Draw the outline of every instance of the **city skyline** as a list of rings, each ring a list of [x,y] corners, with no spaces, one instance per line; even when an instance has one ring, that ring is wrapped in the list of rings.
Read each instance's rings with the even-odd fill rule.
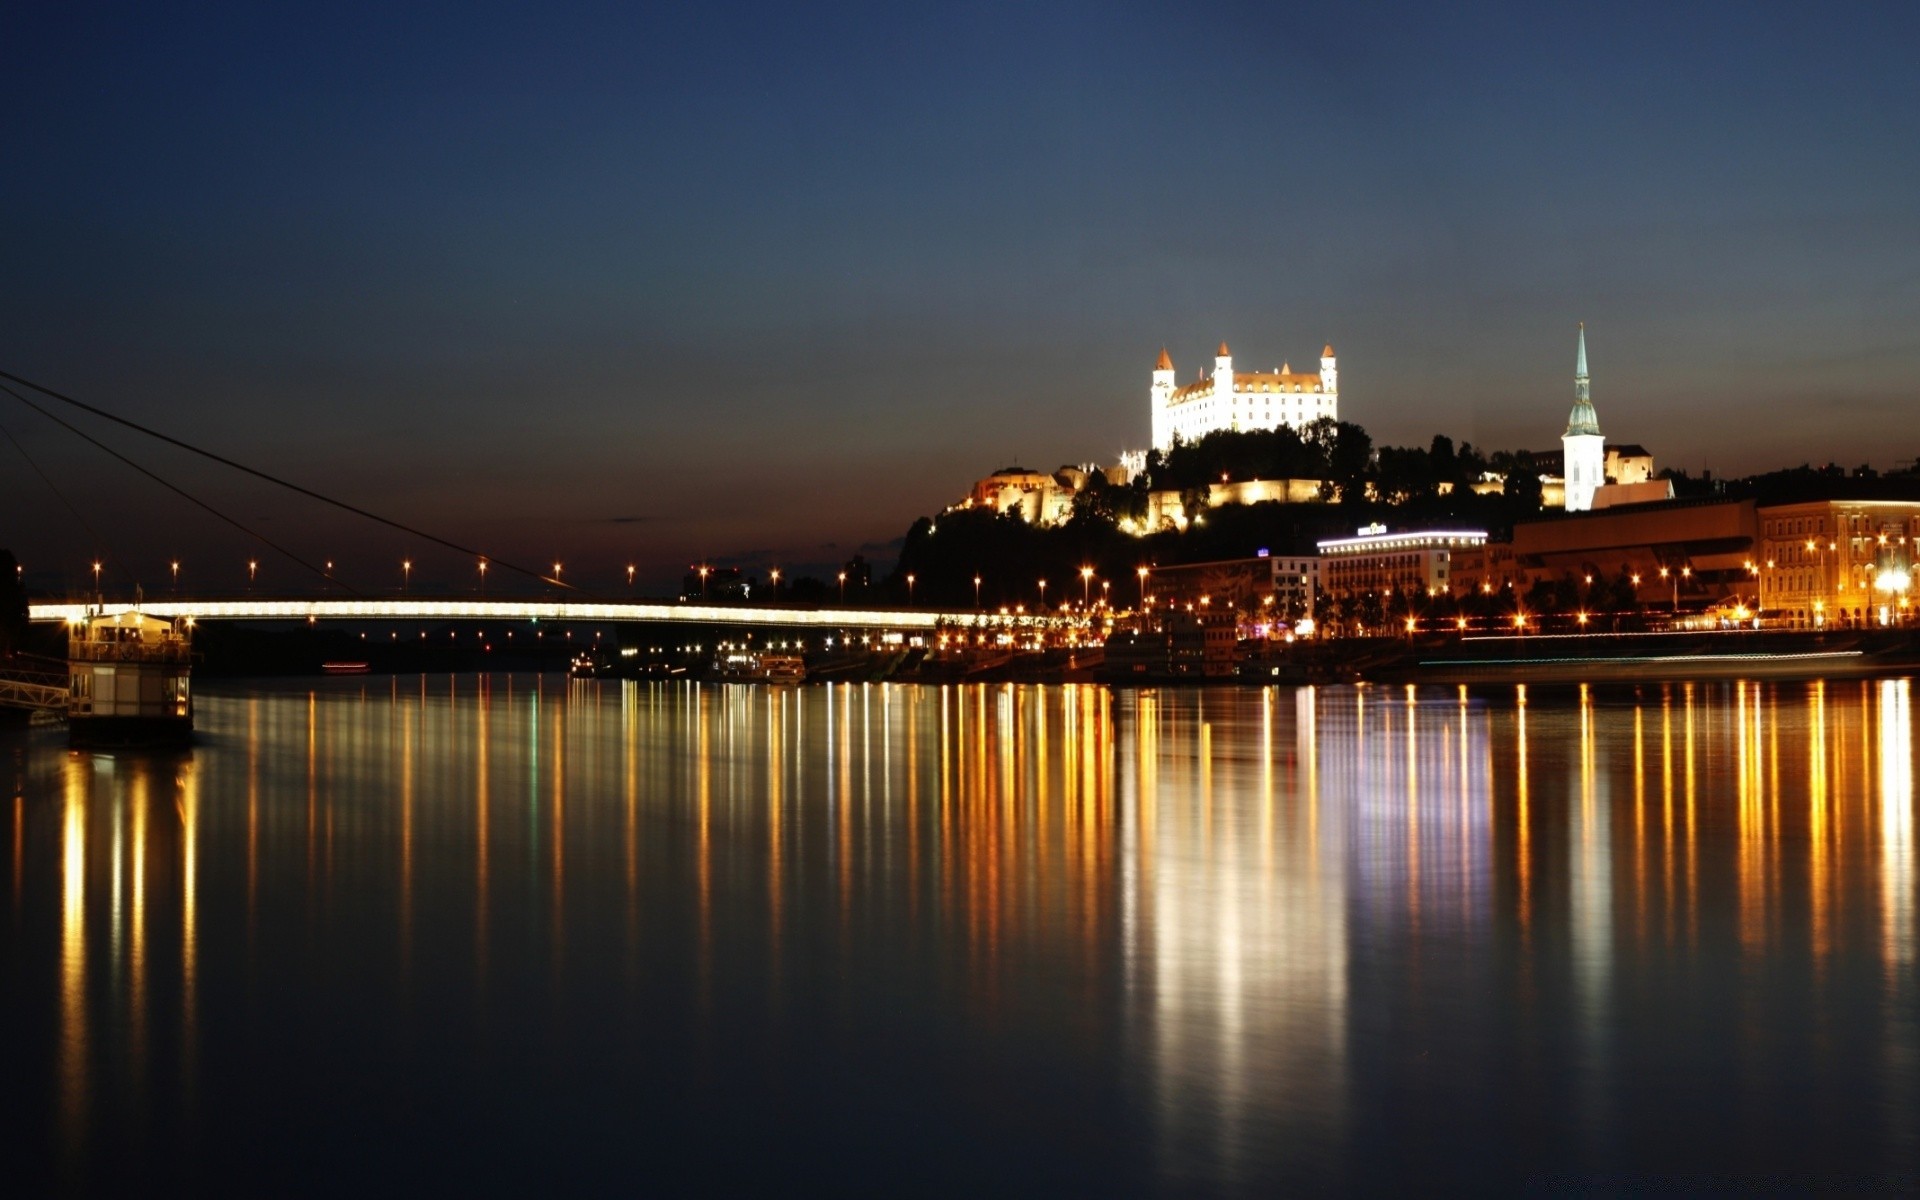
[[[575,9],[533,21],[492,5],[441,16],[344,9],[312,22],[290,14],[18,13],[5,21],[19,100],[0,121],[15,168],[0,195],[5,244],[4,369],[509,558],[645,563],[656,580],[698,560],[806,564],[876,553],[989,469],[1112,458],[1149,441],[1139,382],[1164,344],[1185,379],[1220,340],[1262,370],[1332,342],[1345,368],[1341,414],[1387,444],[1423,444],[1436,432],[1489,448],[1549,450],[1564,426],[1572,330],[1584,320],[1608,436],[1649,446],[1661,465],[1732,475],[1813,460],[1890,467],[1916,452],[1889,434],[1920,364],[1915,84],[1901,54],[1916,17],[1891,4],[1817,13],[1770,5],[1741,25],[1646,6],[1599,24],[1518,7],[1445,17],[1404,6],[1147,15],[1059,5],[996,11]],[[127,512],[128,535],[197,558],[234,555],[228,535],[12,403],[1,420],[97,524]],[[346,532],[331,517],[195,469],[182,478],[317,556]],[[75,553],[73,523],[9,447],[1,501],[44,528],[7,531],[24,561]],[[368,558],[404,553],[359,530]],[[181,463],[108,438],[165,471]]]

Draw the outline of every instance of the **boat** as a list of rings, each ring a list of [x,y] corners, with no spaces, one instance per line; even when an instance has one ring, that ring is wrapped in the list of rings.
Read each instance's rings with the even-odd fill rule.
[[[775,684],[796,684],[804,681],[806,677],[805,662],[803,656],[796,654],[769,654],[760,656],[760,662],[767,682]]]
[[[85,747],[182,744],[192,739],[193,706],[190,682],[192,617],[165,620],[131,610],[110,615],[94,612],[69,624],[67,720],[71,745]]]
[[[804,681],[806,674],[804,658],[796,654],[760,653],[743,649],[728,649],[715,657],[712,678],[725,682],[757,682],[791,684]]]

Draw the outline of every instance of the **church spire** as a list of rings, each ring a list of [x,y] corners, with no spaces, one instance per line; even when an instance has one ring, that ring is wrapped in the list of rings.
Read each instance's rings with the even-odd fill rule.
[[[1600,436],[1596,413],[1592,406],[1584,334],[1584,325],[1582,321],[1578,334],[1575,383],[1576,395],[1567,430],[1567,435],[1579,435]]]

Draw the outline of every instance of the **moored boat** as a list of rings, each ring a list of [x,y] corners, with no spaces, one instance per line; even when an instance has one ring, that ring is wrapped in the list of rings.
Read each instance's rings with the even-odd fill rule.
[[[67,714],[70,741],[77,746],[172,745],[189,741],[194,724],[190,682],[192,617],[164,620],[132,610],[109,615],[93,614],[70,623],[68,648],[69,686]]]

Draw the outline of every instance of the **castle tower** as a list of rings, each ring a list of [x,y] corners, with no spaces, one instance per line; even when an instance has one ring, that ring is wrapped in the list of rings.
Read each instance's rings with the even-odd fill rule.
[[[1163,347],[1153,373],[1150,391],[1150,408],[1152,423],[1152,446],[1163,449],[1171,443],[1172,420],[1169,408],[1175,384],[1175,370],[1168,351]]]
[[[1223,340],[1220,344],[1216,353],[1213,372],[1213,394],[1218,403],[1231,405],[1234,395],[1234,375],[1231,356],[1228,345]]]
[[[1338,420],[1337,405],[1337,372],[1336,359],[1333,347],[1329,344],[1324,345],[1320,363],[1320,375],[1323,399],[1323,411],[1317,414]]]
[[[1565,505],[1567,511],[1587,511],[1591,509],[1595,491],[1604,484],[1605,444],[1590,397],[1590,383],[1582,322],[1579,333],[1576,366],[1576,397],[1563,438]]]

